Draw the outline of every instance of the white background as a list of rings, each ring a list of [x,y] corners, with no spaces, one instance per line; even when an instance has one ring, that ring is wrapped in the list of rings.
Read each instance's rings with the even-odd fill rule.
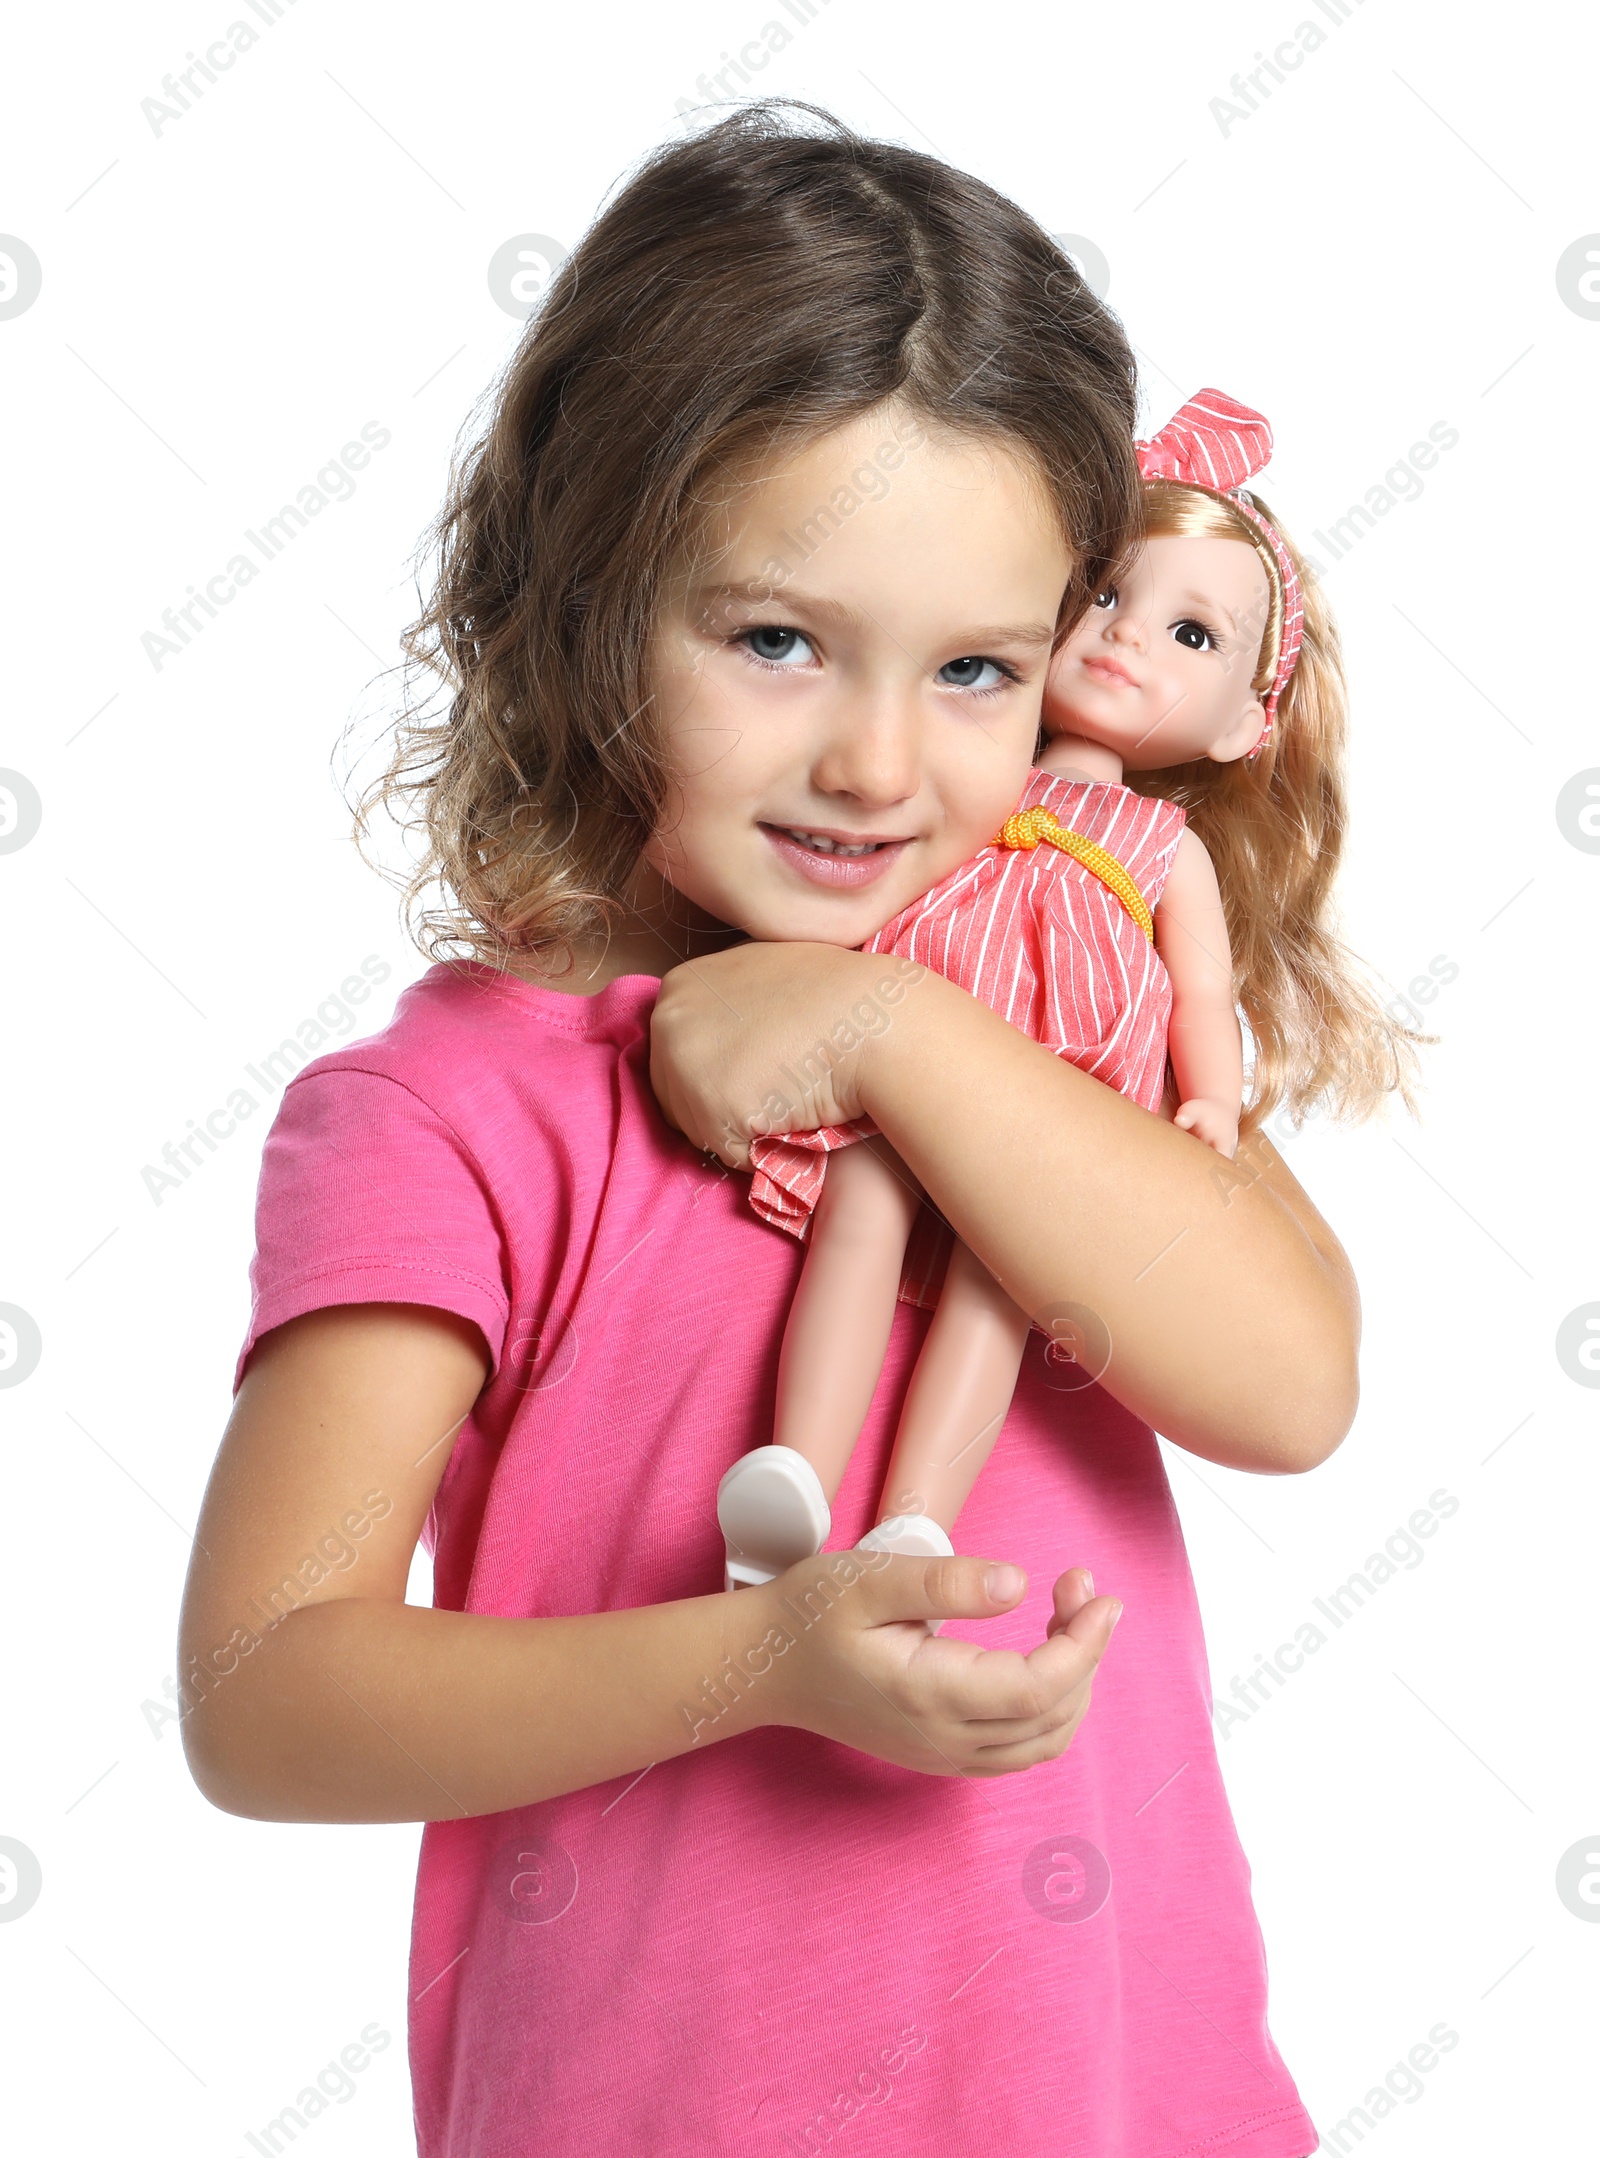
[[[508,7],[299,0],[270,31],[236,2],[28,13],[10,33],[2,228],[41,260],[40,298],[0,328],[6,423],[7,706],[0,760],[39,790],[41,829],[0,863],[11,1040],[1,1297],[38,1324],[42,1359],[3,1399],[8,1727],[0,1826],[43,1866],[38,1903],[0,1928],[1,2009],[18,2146],[230,2157],[371,2022],[392,2041],[296,2147],[324,2158],[411,2148],[403,2042],[413,1828],[290,1828],[214,1813],[188,1782],[174,1726],[149,1722],[172,1668],[177,1593],[242,1331],[263,1109],[157,1205],[141,1175],[371,953],[394,970],[359,1025],[370,1032],[421,964],[397,928],[391,893],[350,850],[329,757],[351,717],[382,710],[399,629],[415,611],[406,558],[442,496],[455,431],[520,334],[485,278],[494,250],[527,232],[571,244],[705,72],[784,15],[777,0],[540,15]],[[1290,1159],[1351,1250],[1365,1294],[1364,1407],[1345,1447],[1314,1476],[1269,1483],[1166,1452],[1196,1571],[1219,1700],[1441,1488],[1459,1508],[1302,1670],[1219,1741],[1269,1951],[1274,2034],[1323,2135],[1441,2020],[1460,2042],[1365,2139],[1387,2157],[1590,2148],[1579,2056],[1592,2036],[1600,1930],[1557,1897],[1558,1861],[1600,1828],[1594,1737],[1595,1394],[1557,1361],[1559,1323],[1600,1296],[1593,1237],[1594,898],[1600,863],[1557,823],[1557,793],[1599,760],[1589,617],[1597,322],[1563,301],[1557,258],[1600,223],[1593,159],[1594,50],[1577,16],[1367,0],[1336,28],[1307,0],[1221,9],[988,4],[970,15],[822,0],[757,83],[964,165],[1109,260],[1110,298],[1143,356],[1148,422],[1213,383],[1268,412],[1281,448],[1264,492],[1325,568],[1354,684],[1353,837],[1343,892],[1351,941],[1399,987],[1444,957],[1424,1119],[1287,1141]],[[140,640],[371,420],[393,434],[358,483],[159,671]],[[1421,493],[1334,562],[1315,539],[1439,421],[1460,433]],[[256,47],[157,135],[140,104],[239,17],[261,29]],[[1209,103],[1307,19],[1326,41],[1226,133]]]

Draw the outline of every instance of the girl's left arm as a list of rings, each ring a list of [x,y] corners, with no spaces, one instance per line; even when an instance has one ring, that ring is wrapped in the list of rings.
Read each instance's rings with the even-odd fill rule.
[[[747,944],[676,967],[664,980],[652,1027],[652,1077],[666,1116],[695,1143],[742,1168],[752,1135],[872,1117],[955,1230],[1038,1323],[1099,1324],[1111,1346],[1101,1383],[1133,1413],[1189,1451],[1231,1467],[1281,1473],[1316,1467],[1344,1438],[1357,1408],[1358,1295],[1346,1255],[1270,1141],[1256,1132],[1232,1162],[1039,1046],[963,990],[908,962],[819,945]]]

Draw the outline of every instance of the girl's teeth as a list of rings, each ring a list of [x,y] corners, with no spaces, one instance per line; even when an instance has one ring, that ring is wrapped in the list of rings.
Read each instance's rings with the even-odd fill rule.
[[[788,827],[790,836],[817,851],[849,857],[860,857],[877,850],[877,842],[858,845],[848,845]]]

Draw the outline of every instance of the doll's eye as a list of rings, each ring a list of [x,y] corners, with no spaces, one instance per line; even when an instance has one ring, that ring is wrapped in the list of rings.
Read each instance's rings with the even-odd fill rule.
[[[1108,610],[1115,605],[1118,596],[1115,588],[1108,586],[1094,596],[1093,606],[1098,609]]]
[[[1204,624],[1192,619],[1187,619],[1173,624],[1172,633],[1174,640],[1189,649],[1196,651],[1203,651],[1215,648],[1216,641],[1211,631]]]

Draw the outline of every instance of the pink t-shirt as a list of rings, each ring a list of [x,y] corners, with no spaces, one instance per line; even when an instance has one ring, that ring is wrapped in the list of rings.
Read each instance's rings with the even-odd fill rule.
[[[944,1632],[1025,1650],[1044,1636],[1054,1577],[1079,1562],[1127,1606],[1076,1740],[1061,1760],[992,1781],[920,1776],[799,1730],[761,1729],[541,1805],[424,1829],[414,1915],[410,2040],[420,2158],[679,2158],[837,2150],[852,2157],[1303,2158],[1318,2138],[1267,2030],[1264,1949],[1214,1749],[1205,1650],[1185,1548],[1154,1435],[1033,1334],[1007,1425],[957,1527],[961,1549],[1021,1562],[1031,1583],[1016,1613]],[[584,999],[474,968],[432,970],[406,992],[387,1031],[311,1064],[288,1088],[264,1152],[250,1342],[306,1310],[355,1301],[419,1302],[462,1314],[482,1327],[495,1370],[455,1445],[428,1524],[440,1606],[532,1617],[646,1605],[720,1589],[717,1479],[742,1452],[771,1438],[779,1341],[804,1248],[750,1210],[745,1180],[709,1164],[662,1120],[647,1078],[653,978],[627,977]],[[929,1321],[901,1303],[877,1403],[834,1506],[833,1547],[851,1546],[871,1523],[902,1391]],[[714,1732],[716,1671],[688,1711]]]

